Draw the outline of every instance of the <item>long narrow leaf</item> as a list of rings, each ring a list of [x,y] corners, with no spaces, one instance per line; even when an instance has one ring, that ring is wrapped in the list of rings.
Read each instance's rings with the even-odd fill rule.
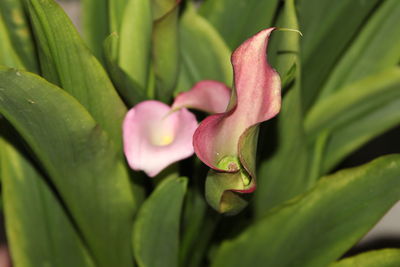
[[[104,49],[105,61],[109,74],[119,93],[123,99],[126,104],[130,107],[134,106],[134,105],[147,99],[147,94],[145,89],[141,87],[119,66],[118,61],[117,49],[116,48],[118,45],[119,36],[115,32],[108,36],[104,42]]]
[[[108,0],[109,18],[109,23],[110,29],[112,33],[114,32],[118,34],[122,33],[121,32],[121,26],[123,19],[126,6],[129,1],[130,0]]]
[[[129,75],[131,79],[135,81],[140,87],[146,89],[148,78],[150,65],[151,51],[151,37],[153,20],[151,10],[150,0],[129,0],[124,13],[122,22],[119,42],[118,59],[119,66]]]
[[[137,203],[134,198],[128,175],[114,144],[84,108],[72,97],[59,88],[32,74],[20,71],[0,69],[0,112],[17,130],[28,144],[42,165],[61,196],[89,247],[98,266],[132,266],[132,254],[130,246],[130,234],[133,215],[137,207]]]
[[[271,26],[279,1],[275,0],[206,0],[200,10],[200,14],[209,20],[212,25],[216,28],[231,49],[234,50],[243,42],[248,38],[260,31]]]
[[[320,131],[328,129],[332,130],[336,128],[350,124],[367,113],[372,112],[380,108],[384,108],[386,104],[400,98],[400,68],[395,67],[376,75],[370,76],[363,80],[352,84],[340,90],[335,94],[319,102],[312,108],[308,114],[305,122],[305,126],[309,135],[314,135]]]
[[[181,20],[180,37],[181,35],[181,54],[182,62],[180,75],[175,93],[189,90],[196,82],[203,80],[216,80],[224,83],[228,85],[232,84],[232,68],[230,62],[231,52],[224,42],[222,38],[209,22],[196,13],[194,7],[189,4]]]
[[[364,27],[357,38],[335,68],[321,92],[320,99],[324,98],[330,95],[334,92],[358,80],[365,78],[369,75],[378,73],[387,68],[397,65],[400,60],[400,27],[393,27],[398,23],[400,15],[400,6],[398,0],[386,0],[378,9]]]
[[[13,45],[12,44],[7,31],[1,13],[0,15],[0,65],[11,67],[20,68],[24,69],[24,65],[22,61],[14,49]]]
[[[83,23],[82,27],[83,29],[85,39],[89,47],[100,61],[103,57],[103,43],[106,38],[110,34],[108,10],[108,0],[83,0],[82,3],[82,15],[81,15]]]
[[[305,0],[299,0],[298,4],[300,27],[304,36],[301,43],[302,51],[303,75],[302,79],[303,89],[303,96],[305,109],[309,108],[317,97],[321,88],[339,59],[346,50],[372,13],[377,6],[384,1],[380,0],[356,1]]]
[[[179,44],[179,1],[173,0],[166,1],[153,1],[153,3],[170,4],[170,6],[156,9],[157,5],[153,5],[153,14],[154,24],[152,38],[152,56],[156,86],[156,95],[158,99],[168,102],[170,101],[177,82],[179,71],[179,65],[180,57],[179,53],[180,49]],[[156,16],[155,12],[157,12],[160,17]]]
[[[22,0],[2,0],[0,3],[0,16],[2,16],[4,20],[5,25],[5,29],[0,30],[3,35],[6,31],[14,49],[21,62],[21,67],[25,69],[36,73],[39,71],[37,59],[36,51],[33,38],[28,20],[23,9]],[[5,39],[1,38],[1,42],[5,41]]]
[[[121,123],[126,111],[124,104],[119,97],[105,71],[99,62],[91,53],[82,40],[71,22],[60,6],[52,0],[24,0],[27,4],[40,52],[40,61],[44,77],[48,80],[58,85],[76,98],[91,114],[100,125],[110,136],[116,144],[117,148],[121,147]]]
[[[397,125],[400,121],[400,115],[397,111],[396,107],[400,101],[400,70],[397,66],[377,75],[373,75],[340,90],[328,98],[320,101],[312,108],[306,118],[305,125],[307,131],[311,139],[315,138],[321,134],[328,132],[330,136],[327,141],[322,166],[323,172],[330,171],[328,170],[350,153],[372,138]]]
[[[330,265],[330,267],[352,267],[356,266],[365,267],[395,267],[400,266],[400,249],[384,249],[380,250],[372,251],[364,253],[348,258],[346,258],[334,264]]]
[[[217,252],[212,266],[256,266],[301,266],[314,267],[325,266],[338,258],[361,238],[384,214],[388,209],[400,199],[400,155],[391,155],[379,159],[360,167],[342,171],[322,179],[318,183],[312,190],[290,201],[276,209],[248,228],[235,239],[224,242]]]
[[[330,137],[325,149],[326,156],[321,167],[324,172],[329,171],[345,157],[369,141],[373,138],[378,136],[388,130],[399,125],[400,117],[399,109],[400,103],[400,99],[392,99],[394,100],[385,104],[385,106],[367,114],[363,117],[349,124],[336,129]]]
[[[19,151],[4,139],[0,139],[2,194],[5,215],[7,236],[14,265],[27,267],[48,266],[69,267],[73,266],[80,267],[94,267],[92,260],[62,206],[42,176],[30,161]]]
[[[278,48],[282,47],[285,53],[281,53],[279,49],[275,51],[274,60],[275,64],[282,73],[287,73],[293,64],[297,65],[295,73],[295,80],[288,89],[289,91],[284,97],[282,105],[282,109],[278,117],[277,129],[278,133],[278,140],[264,140],[266,147],[272,147],[276,142],[278,147],[272,157],[267,159],[262,162],[259,172],[258,187],[255,193],[255,199],[256,216],[260,217],[264,214],[271,208],[291,198],[307,189],[313,181],[311,181],[308,175],[308,165],[309,157],[306,143],[302,140],[305,140],[305,133],[303,127],[303,116],[302,112],[300,75],[301,71],[298,57],[300,36],[294,32],[282,32],[276,31],[274,36],[281,35],[278,40],[280,42],[277,46]],[[297,29],[297,19],[295,11],[294,1],[290,0],[285,2],[285,6],[282,14],[279,20],[281,24],[279,26],[293,29]],[[289,161],[291,165],[290,169],[286,166]],[[271,135],[266,135],[265,138]]]

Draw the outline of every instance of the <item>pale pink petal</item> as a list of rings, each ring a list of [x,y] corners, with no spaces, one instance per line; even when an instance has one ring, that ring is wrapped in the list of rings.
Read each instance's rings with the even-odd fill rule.
[[[260,32],[246,41],[238,48],[234,52],[231,59],[234,71],[234,77],[235,91],[233,96],[229,105],[229,111],[222,114],[217,114],[207,117],[200,125],[196,131],[194,137],[194,148],[197,155],[205,164],[214,169],[218,170],[217,164],[224,156],[238,156],[238,145],[240,136],[251,126],[267,120],[273,117],[279,112],[281,100],[280,93],[280,78],[276,71],[267,63],[266,52],[269,37],[274,28],[270,28]]]
[[[186,92],[180,94],[176,97],[171,109],[175,110],[186,107],[196,109],[210,113],[221,113],[225,111],[228,105],[231,93],[231,90],[223,83],[216,81],[209,80],[205,80],[197,83],[193,88]]]
[[[123,131],[124,151],[130,167],[135,170],[143,170],[148,176],[153,177],[169,165],[175,162],[193,155],[192,137],[194,132],[197,127],[197,122],[195,116],[185,108],[178,111],[171,113],[171,108],[167,105],[158,101],[151,100],[142,102],[137,105],[128,112],[124,120],[123,127]]]

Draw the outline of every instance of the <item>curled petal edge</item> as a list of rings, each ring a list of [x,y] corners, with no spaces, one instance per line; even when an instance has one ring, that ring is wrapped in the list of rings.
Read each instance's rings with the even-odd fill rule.
[[[195,84],[189,91],[178,94],[172,106],[172,109],[175,110],[182,108],[191,108],[210,113],[212,114],[217,113],[223,113],[227,108],[230,98],[231,93],[231,89],[223,83],[217,81],[209,80],[204,80]]]
[[[195,152],[200,159],[211,168],[206,181],[206,197],[211,206],[219,212],[230,215],[238,214],[248,203],[244,194],[251,193],[256,189],[255,164],[255,159],[258,136],[258,124],[273,117],[279,112],[281,104],[280,89],[280,78],[276,71],[269,66],[265,55],[270,34],[275,28],[270,28],[260,32],[242,44],[232,55],[232,64],[234,69],[235,85],[236,90],[232,92],[231,101],[225,113],[217,114],[208,117],[203,121],[195,132],[193,140]],[[230,164],[223,166],[219,163],[226,157],[237,157],[237,164]],[[230,147],[235,149],[218,149],[218,144],[228,145]],[[233,135],[234,139],[230,143],[226,141]]]
[[[279,112],[281,103],[280,90],[280,79],[278,74],[268,63],[266,57],[266,52],[268,41],[270,34],[275,28],[270,28],[260,32],[243,43],[232,55],[232,62],[234,70],[236,90],[232,92],[231,102],[226,112],[209,116],[201,123],[194,134],[193,143],[195,152],[202,162],[217,171],[235,172],[235,169],[224,169],[218,166],[220,161],[226,156],[239,156],[238,145],[239,141],[242,135],[248,129],[275,116]]]

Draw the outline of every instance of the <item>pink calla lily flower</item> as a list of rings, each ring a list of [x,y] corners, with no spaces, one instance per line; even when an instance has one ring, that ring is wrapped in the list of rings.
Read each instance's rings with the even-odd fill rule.
[[[129,164],[131,168],[138,171],[143,170],[149,177],[154,177],[166,167],[175,162],[188,157],[194,153],[192,137],[198,125],[195,116],[185,108],[194,108],[210,113],[223,112],[228,104],[230,96],[230,89],[222,83],[214,81],[203,81],[196,84],[192,89],[187,92],[181,93],[175,100],[174,104],[170,107],[161,102],[153,100],[141,102],[129,111],[124,119],[123,130],[124,151]]]
[[[189,108],[196,109],[210,113],[221,113],[225,111],[230,99],[231,91],[225,84],[217,81],[208,80],[204,80],[199,82],[192,87],[189,91],[181,93],[176,97],[171,109],[175,110],[182,108]]]
[[[148,176],[153,177],[162,171],[166,167],[175,162],[191,156],[193,152],[192,140],[193,134],[198,125],[195,116],[185,108],[174,111],[167,105],[161,102],[152,100],[139,103],[128,112],[123,123],[123,132],[124,150],[128,163],[133,170],[143,170]]]
[[[241,197],[239,193],[249,193],[255,190],[256,186],[255,175],[255,158],[258,133],[258,125],[262,122],[272,118],[279,112],[281,104],[281,86],[279,74],[268,64],[266,57],[266,50],[270,34],[276,28],[269,28],[260,32],[246,41],[238,48],[234,52],[231,59],[234,71],[234,88],[229,105],[224,113],[215,114],[208,117],[202,122],[195,132],[193,141],[195,153],[211,169],[206,182],[206,197],[209,203],[217,210],[223,213],[236,213],[243,209],[247,202]]]

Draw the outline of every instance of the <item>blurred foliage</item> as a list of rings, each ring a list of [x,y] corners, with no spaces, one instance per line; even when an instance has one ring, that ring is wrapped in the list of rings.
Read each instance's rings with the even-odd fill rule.
[[[400,266],[400,252],[394,249],[370,252],[335,262],[369,230],[400,197],[400,155],[384,156],[358,167],[331,173],[345,158],[370,141],[400,124],[400,26],[400,6],[398,0],[342,1],[318,0],[230,0],[180,1],[179,6],[175,0],[82,0],[82,37],[55,0],[0,0],[0,172],[7,237],[15,266],[106,266],[278,266]],[[232,71],[229,59],[233,50],[259,30],[274,26],[299,30],[304,36],[288,31],[274,31],[267,53],[269,61],[279,72],[283,83],[283,106],[279,117],[263,125],[259,142],[257,190],[246,211],[235,217],[220,216],[207,207],[202,194],[207,168],[195,159],[184,160],[172,175],[159,175],[152,184],[140,173],[129,170],[122,154],[121,122],[127,109],[146,99],[156,99],[169,103],[177,93],[189,90],[196,82],[207,79],[218,80],[232,87]]]

